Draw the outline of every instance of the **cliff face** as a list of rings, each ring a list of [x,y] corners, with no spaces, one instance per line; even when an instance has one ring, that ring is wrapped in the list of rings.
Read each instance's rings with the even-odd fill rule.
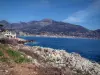
[[[13,46],[11,47],[25,53],[26,54],[32,57],[34,59],[33,63],[34,62],[37,64],[42,66],[43,67],[50,66],[60,68],[62,69],[63,67],[63,69],[66,73],[66,69],[70,69],[72,71],[73,75],[100,75],[100,65],[97,63],[93,63],[90,61],[82,57],[78,54],[74,53],[67,53],[66,51],[62,50],[57,50],[50,48],[45,48],[37,46],[32,47],[21,45],[16,45],[18,46]]]

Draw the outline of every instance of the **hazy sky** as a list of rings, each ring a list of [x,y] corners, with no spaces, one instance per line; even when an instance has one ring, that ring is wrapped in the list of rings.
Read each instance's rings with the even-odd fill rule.
[[[68,22],[74,24],[82,25],[83,26],[90,29],[100,29],[100,0],[0,0],[0,20],[6,20],[10,22],[28,21],[36,20],[40,20],[45,18],[49,18],[54,20]]]

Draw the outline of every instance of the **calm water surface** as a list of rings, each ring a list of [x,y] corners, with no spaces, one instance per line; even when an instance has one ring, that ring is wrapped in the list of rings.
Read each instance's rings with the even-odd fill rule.
[[[25,45],[34,46],[39,46],[48,47],[56,49],[63,49],[67,51],[68,52],[74,52],[78,53],[82,56],[91,60],[95,61],[100,62],[100,40],[86,39],[76,39],[72,38],[74,39],[70,38],[55,38],[41,37],[29,37],[21,36],[21,38],[23,38],[27,40],[34,40],[37,42],[33,43],[28,43]]]

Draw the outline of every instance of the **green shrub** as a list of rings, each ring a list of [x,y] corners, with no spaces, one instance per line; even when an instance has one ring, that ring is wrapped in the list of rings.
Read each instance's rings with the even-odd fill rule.
[[[0,57],[0,61],[3,62],[8,62],[10,60],[8,58],[4,57],[2,57],[1,59]]]
[[[0,56],[4,56],[3,52],[1,50],[0,52]]]
[[[14,62],[19,63],[28,62],[32,61],[29,59],[24,57],[20,57],[14,60],[16,61]]]
[[[11,49],[7,50],[8,55],[12,57],[13,57],[13,61],[17,63],[30,62],[31,60],[27,58],[26,59],[23,55],[22,57],[23,54],[18,51],[10,50]]]
[[[9,46],[8,48],[5,44],[5,46],[2,44],[0,44],[0,48],[2,49],[1,51],[0,49],[0,54],[1,58],[0,56],[0,62],[14,62],[18,63],[31,62],[31,60],[25,57],[26,56],[22,53],[21,52],[10,49],[9,50]],[[2,50],[5,50],[4,52],[7,53],[7,56],[4,55],[3,51]]]
[[[12,50],[8,49],[10,50],[7,50],[8,55],[14,57],[20,57],[21,55],[21,53],[17,51]]]

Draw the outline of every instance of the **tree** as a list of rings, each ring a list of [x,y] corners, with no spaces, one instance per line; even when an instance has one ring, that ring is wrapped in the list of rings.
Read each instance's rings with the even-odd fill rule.
[[[4,31],[3,26],[5,25],[1,24],[0,25],[0,31]]]
[[[5,25],[2,24],[0,24],[0,28],[1,28]]]

